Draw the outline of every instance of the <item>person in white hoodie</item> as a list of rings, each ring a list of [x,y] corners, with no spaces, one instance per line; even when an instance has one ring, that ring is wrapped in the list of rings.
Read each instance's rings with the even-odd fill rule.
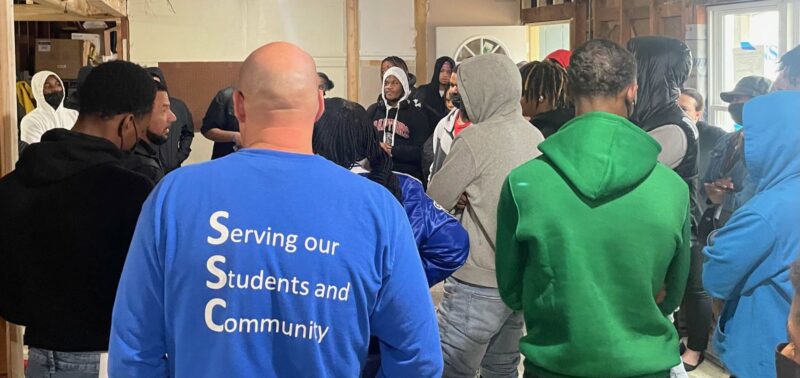
[[[63,82],[58,75],[50,71],[40,71],[33,76],[31,86],[36,103],[36,108],[25,116],[21,121],[20,140],[28,145],[39,142],[43,134],[52,129],[58,128],[71,129],[77,120],[78,112],[64,106],[65,95]]]

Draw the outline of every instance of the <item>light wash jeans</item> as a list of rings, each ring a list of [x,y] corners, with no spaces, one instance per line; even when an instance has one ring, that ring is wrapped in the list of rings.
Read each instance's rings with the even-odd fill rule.
[[[512,377],[517,378],[521,357],[519,350],[519,341],[523,335],[524,321],[522,313],[513,311],[503,303],[497,289],[473,286],[449,277],[444,284],[444,296],[438,310],[438,319],[444,359],[444,378],[465,377],[472,378],[479,374],[484,378],[499,378]]]
[[[28,356],[28,366],[25,373],[25,378],[96,378],[99,376],[100,352],[59,352],[36,348],[30,348]]]

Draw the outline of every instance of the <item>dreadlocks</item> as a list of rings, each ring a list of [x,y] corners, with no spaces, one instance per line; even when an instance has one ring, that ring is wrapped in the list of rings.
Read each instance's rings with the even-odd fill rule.
[[[381,64],[388,62],[394,66],[401,68],[404,72],[408,73],[408,67],[406,63],[402,58],[395,56],[388,56],[382,60]]]
[[[545,101],[550,105],[552,109],[561,109],[569,106],[569,101],[566,90],[567,86],[567,74],[565,69],[561,66],[548,60],[544,61],[536,61],[526,64],[519,69],[522,77],[522,95],[528,102],[532,102],[537,106]]]
[[[379,146],[380,139],[374,128],[370,123],[365,109],[359,104],[339,98],[325,99],[325,111],[314,127],[312,142],[314,152],[340,166],[349,169],[364,159],[368,159],[371,170],[367,177],[371,180],[385,187],[402,203],[402,196],[399,181],[392,171],[393,167],[392,160]]]

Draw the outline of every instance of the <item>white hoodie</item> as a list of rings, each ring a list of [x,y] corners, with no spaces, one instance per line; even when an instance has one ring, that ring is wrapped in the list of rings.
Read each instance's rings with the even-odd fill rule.
[[[54,76],[60,81],[63,89],[63,81],[54,72],[48,71],[40,71],[33,76],[31,82],[31,88],[38,107],[23,117],[20,128],[21,130],[20,140],[29,144],[38,143],[45,132],[57,128],[71,129],[74,125],[78,116],[78,112],[64,107],[64,99],[62,99],[60,106],[56,109],[46,102],[43,91],[45,82],[50,75]]]

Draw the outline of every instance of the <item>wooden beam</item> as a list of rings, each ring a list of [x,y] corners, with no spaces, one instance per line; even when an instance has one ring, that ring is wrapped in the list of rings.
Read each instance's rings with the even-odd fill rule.
[[[126,17],[127,13],[125,5],[125,0],[35,0],[35,2],[42,5],[76,17],[109,17],[113,18],[122,17]]]
[[[427,63],[428,59],[427,54],[427,26],[428,4],[428,0],[414,0],[414,11],[416,36],[415,38],[416,60],[416,71],[415,73],[418,79],[428,77],[427,68]]]
[[[123,17],[127,17],[127,7],[126,0],[86,0],[89,5],[95,8],[103,13],[107,14],[111,16],[123,18]]]
[[[63,22],[93,20],[112,21],[116,19],[106,15],[86,16],[78,15],[74,13],[64,13],[63,10],[59,10],[52,7],[38,4],[14,4],[14,21],[40,21]]]
[[[565,3],[563,4],[546,6],[542,7],[523,9],[521,13],[522,24],[570,20],[575,17],[576,11],[576,3]]]
[[[0,176],[4,176],[13,170],[18,154],[18,145],[15,84],[16,78],[13,5],[12,1],[3,1],[0,5]],[[24,375],[22,355],[22,344],[20,328],[1,319],[0,320],[0,375],[16,378]]]
[[[351,101],[358,102],[359,98],[359,77],[360,59],[359,0],[346,0],[346,39],[347,56],[346,60],[347,76],[347,98]]]

